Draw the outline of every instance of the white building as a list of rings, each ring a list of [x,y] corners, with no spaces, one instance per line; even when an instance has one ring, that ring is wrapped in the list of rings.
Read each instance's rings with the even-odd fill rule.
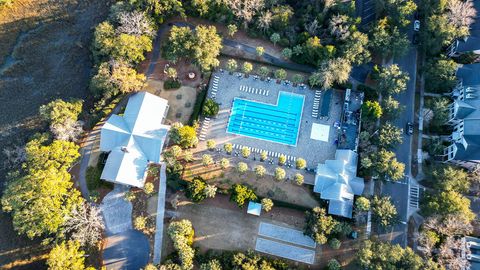
[[[104,125],[101,130],[100,150],[109,153],[101,178],[110,182],[142,188],[145,182],[146,172],[149,163],[160,163],[162,149],[169,130],[170,126],[162,124],[168,110],[168,101],[146,92],[140,92],[133,95],[129,100],[123,115],[111,115]]]

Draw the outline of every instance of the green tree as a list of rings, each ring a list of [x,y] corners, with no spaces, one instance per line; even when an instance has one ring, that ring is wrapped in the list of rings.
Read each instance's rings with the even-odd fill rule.
[[[112,50],[110,54],[114,59],[122,60],[131,63],[139,63],[145,59],[144,53],[152,50],[153,47],[152,42],[152,38],[146,35],[137,36],[133,35],[124,34],[120,34],[114,38],[113,42],[113,46]]]
[[[279,34],[277,33],[273,33],[270,37],[270,41],[275,45],[279,42],[281,38]]]
[[[262,77],[264,78],[266,77],[270,74],[270,70],[266,67],[265,66],[261,66],[258,70],[258,74]]]
[[[285,29],[289,24],[291,18],[294,14],[293,8],[288,5],[276,5],[271,8],[272,16],[272,25],[274,29],[280,31]]]
[[[304,233],[309,236],[313,238],[317,243],[322,244],[327,243],[328,239],[334,228],[337,223],[337,221],[330,216],[327,216],[325,208],[316,207],[311,210],[306,212],[306,224],[304,229]]]
[[[387,97],[382,99],[381,107],[382,107],[383,114],[383,118],[391,120],[398,118],[401,113],[403,112],[405,106],[401,106],[400,103],[391,96],[387,96]]]
[[[285,59],[289,59],[291,58],[293,53],[292,49],[288,48],[284,48],[282,51],[282,55]]]
[[[425,216],[430,216],[436,214],[444,216],[450,214],[458,214],[466,220],[471,221],[475,218],[475,214],[471,211],[470,206],[470,200],[459,193],[455,191],[452,190],[448,191],[442,191],[439,193],[433,193],[427,194],[421,208],[422,212]]]
[[[168,60],[173,62],[177,62],[179,58],[184,57],[191,57],[193,53],[192,53],[194,46],[196,46],[192,30],[188,27],[178,27],[174,25],[171,29],[169,37],[167,42],[164,48],[164,57]]]
[[[237,165],[237,170],[240,174],[244,174],[248,169],[248,165],[244,162],[239,162]]]
[[[75,241],[70,241],[66,242],[63,242],[54,246],[54,247],[50,252],[48,256],[47,263],[49,270],[81,270],[85,269],[84,261],[85,259],[84,252],[80,250],[80,244]]]
[[[211,150],[215,149],[216,145],[216,144],[215,140],[211,139],[207,140],[206,143],[207,149]]]
[[[257,176],[258,177],[262,177],[266,174],[266,170],[264,166],[260,165],[256,165],[254,168],[254,171]]]
[[[387,13],[392,24],[398,27],[404,27],[408,26],[411,22],[410,17],[417,8],[415,2],[411,0],[383,0],[378,2],[382,4],[384,8],[386,15]]]
[[[170,133],[170,137],[174,143],[179,145],[183,148],[190,148],[196,146],[198,143],[198,137],[197,139],[195,128],[191,126],[184,126],[183,124],[179,123],[174,123],[171,128]]]
[[[242,70],[245,74],[249,74],[253,69],[253,65],[252,64],[248,62],[244,62],[243,67],[242,65]]]
[[[390,95],[398,94],[404,91],[407,87],[407,83],[409,80],[409,75],[401,70],[398,65],[394,64],[389,66],[381,68],[378,77],[377,84],[378,90],[382,93]]]
[[[31,239],[38,236],[60,233],[67,217],[75,207],[79,206],[83,200],[77,190],[73,188],[73,184],[68,170],[79,157],[78,146],[71,142],[55,140],[49,144],[47,136],[37,136],[26,145],[26,160],[22,173],[15,173],[10,176],[3,194],[1,202],[3,211],[12,214],[14,229],[20,234],[25,234]]]
[[[296,161],[296,168],[298,169],[302,169],[306,168],[307,164],[305,160],[306,159],[300,158],[299,157]]]
[[[233,37],[238,30],[237,26],[234,24],[229,24],[227,27],[227,32],[230,37]]]
[[[221,37],[217,33],[215,26],[204,26],[200,25],[195,28],[194,36],[195,34],[195,45],[193,48],[193,56],[198,66],[203,70],[207,71],[218,66],[219,66],[219,60],[216,58],[219,56],[222,45],[222,41]]]
[[[367,119],[375,120],[381,117],[382,115],[382,108],[378,102],[377,101],[373,101],[367,100],[362,106],[362,117],[366,118]]]
[[[375,171],[375,175],[379,177],[380,179],[384,180],[388,179],[393,181],[397,181],[403,178],[404,174],[405,164],[398,162],[395,156],[395,153],[384,149],[380,149],[375,155],[373,165]]]
[[[266,151],[262,151],[260,154],[260,157],[261,161],[265,161],[268,157],[268,155]]]
[[[208,262],[209,263],[204,263],[200,265],[200,270],[222,270],[222,269],[221,265],[219,261],[215,259],[213,259]]]
[[[78,117],[82,110],[83,100],[76,100],[66,101],[59,99],[57,99],[45,105],[42,105],[39,110],[40,115],[44,120],[49,122],[50,125],[55,125],[59,124],[64,123],[70,119],[77,121]]]
[[[242,147],[241,151],[242,155],[244,158],[248,158],[250,156],[251,152],[250,148],[243,146],[245,147]]]
[[[275,79],[276,78],[278,80],[285,80],[287,76],[287,72],[283,69],[279,69],[274,72]]]
[[[192,151],[188,150],[184,150],[186,151],[183,151],[183,158],[185,162],[189,162],[193,161],[193,155]]]
[[[202,165],[204,166],[208,166],[212,165],[214,161],[213,160],[212,156],[208,154],[204,154],[202,157]]]
[[[112,24],[107,21],[105,21],[96,26],[94,33],[92,45],[93,50],[93,54],[96,62],[98,62],[109,57],[111,54],[114,44],[115,30]]]
[[[451,59],[440,58],[438,59],[434,58],[428,60],[424,68],[425,80],[425,85],[426,91],[431,92],[444,93],[449,91],[456,85],[457,81],[455,74],[458,66],[456,62]]]
[[[381,126],[379,130],[379,136],[378,134],[379,144],[383,147],[388,148],[392,148],[402,143],[403,139],[402,134],[403,136],[403,129],[397,127],[388,122],[387,122]]]
[[[355,31],[345,39],[344,43],[340,45],[339,49],[340,57],[347,60],[356,65],[360,65],[366,63],[371,60],[371,55],[369,49],[368,51],[368,46],[369,42],[368,35],[358,31]]]
[[[423,48],[424,48],[428,55],[437,55],[442,51],[444,47],[449,46],[454,39],[470,35],[468,27],[459,27],[452,23],[450,21],[447,15],[442,12],[439,14],[433,14],[430,16],[426,16],[425,22],[420,33],[420,40]]]
[[[265,212],[269,212],[272,208],[274,205],[273,201],[271,199],[267,198],[263,198],[261,201],[262,208]]]
[[[286,176],[286,172],[283,168],[277,167],[274,172],[274,178],[278,181],[284,180]]]
[[[387,242],[381,242],[367,240],[363,242],[361,249],[356,253],[356,263],[363,269],[367,269],[371,270],[376,269],[399,269],[426,270],[443,269],[440,267],[430,267],[434,263],[430,260],[424,259],[415,253],[412,249],[408,247],[404,249],[399,245],[393,245]]]
[[[175,79],[173,80],[177,79],[178,73],[177,75],[177,70],[175,68],[171,67],[169,67],[168,69],[167,67],[166,73],[168,78]]]
[[[391,197],[380,197],[374,196],[372,203],[372,219],[382,227],[388,227],[394,224],[398,220],[398,216],[397,211],[390,198]]]
[[[286,162],[287,159],[285,155],[283,154],[281,154],[278,159],[279,161],[278,160],[279,165],[283,166]]]
[[[465,193],[469,191],[470,185],[470,180],[466,171],[461,168],[457,168],[452,166],[435,166],[429,176],[433,179],[433,184],[441,190],[450,191],[452,190],[461,193]]]
[[[224,145],[224,149],[229,155],[233,150],[233,145],[230,143],[225,143]]]
[[[233,59],[229,59],[227,62],[226,67],[229,72],[233,72],[237,70],[238,66],[237,61]]]
[[[355,202],[355,211],[358,212],[365,212],[369,211],[371,206],[370,205],[370,201],[368,198],[364,197],[358,197]]]
[[[177,145],[173,145],[170,149],[170,152],[174,158],[178,158],[182,155],[182,151],[181,147]]]
[[[265,52],[265,51],[264,47],[259,46],[257,47],[256,48],[256,52],[257,56],[261,57]]]
[[[254,201],[258,198],[257,197],[252,189],[251,189],[246,186],[239,184],[234,184],[230,189],[231,197],[230,195],[230,200],[236,203],[241,208],[243,208],[244,204],[248,201]]]
[[[298,173],[296,173],[294,177],[294,180],[297,185],[302,185],[304,182],[304,176],[302,174]]]
[[[337,238],[333,238],[329,240],[328,243],[331,248],[336,250],[340,248],[341,244],[341,243]]]
[[[192,181],[188,183],[186,191],[186,196],[195,202],[199,202],[205,199],[206,197],[205,191],[206,185],[205,181],[201,178],[197,177],[192,180]]]
[[[430,122],[431,127],[439,128],[446,124],[449,119],[449,113],[450,115],[449,106],[451,104],[450,100],[448,98],[440,97],[436,97],[431,100],[426,101],[426,106],[430,108],[433,112],[433,116]]]
[[[96,74],[93,77],[90,83],[90,87],[95,96],[109,98],[117,95],[121,93],[126,93],[141,90],[145,84],[146,78],[143,74],[138,74],[135,69],[131,68],[126,62],[118,61],[113,63],[106,63],[108,62],[101,63]]]
[[[147,182],[146,184],[145,182],[144,189],[145,194],[150,195],[154,192],[154,187],[153,183],[149,182]]]
[[[220,161],[220,165],[222,169],[225,169],[229,167],[230,163],[228,159],[226,158],[222,158]]]
[[[194,234],[193,226],[190,221],[186,220],[172,221],[167,229],[167,233],[172,240],[175,249],[178,253],[179,260],[181,261],[181,269],[186,270],[191,270],[193,267],[193,259],[195,255],[195,251],[191,246],[193,242]]]
[[[383,57],[391,56],[392,57],[400,57],[404,55],[409,47],[410,43],[406,35],[400,32],[396,26],[390,26],[386,18],[377,21],[376,25],[371,29],[369,36],[370,43],[369,46],[371,50],[379,54]]]

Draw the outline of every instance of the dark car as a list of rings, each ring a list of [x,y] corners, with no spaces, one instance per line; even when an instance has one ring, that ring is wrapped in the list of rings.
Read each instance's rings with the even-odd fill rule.
[[[413,36],[412,40],[412,44],[417,45],[419,42],[419,37],[418,33],[414,33]]]
[[[407,123],[407,127],[406,131],[408,135],[412,135],[413,133],[413,124],[410,122]]]

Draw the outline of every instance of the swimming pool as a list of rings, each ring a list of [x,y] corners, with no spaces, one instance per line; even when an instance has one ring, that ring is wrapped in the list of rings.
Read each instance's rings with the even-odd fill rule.
[[[278,101],[276,105],[269,104],[238,98],[234,98],[232,109],[227,128],[227,132],[239,135],[290,145],[296,145],[300,124],[304,101],[304,96],[283,91],[279,93]]]

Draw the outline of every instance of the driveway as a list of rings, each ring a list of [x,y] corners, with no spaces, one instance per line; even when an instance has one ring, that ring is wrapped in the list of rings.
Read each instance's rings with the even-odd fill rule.
[[[149,253],[149,245],[147,237],[142,233],[132,228],[132,204],[124,199],[126,192],[130,189],[126,186],[116,184],[113,190],[105,196],[100,207],[103,215],[106,227],[106,234],[105,243],[103,249],[103,263],[106,269],[119,270],[117,269],[133,270],[137,270],[144,267],[148,263]]]

